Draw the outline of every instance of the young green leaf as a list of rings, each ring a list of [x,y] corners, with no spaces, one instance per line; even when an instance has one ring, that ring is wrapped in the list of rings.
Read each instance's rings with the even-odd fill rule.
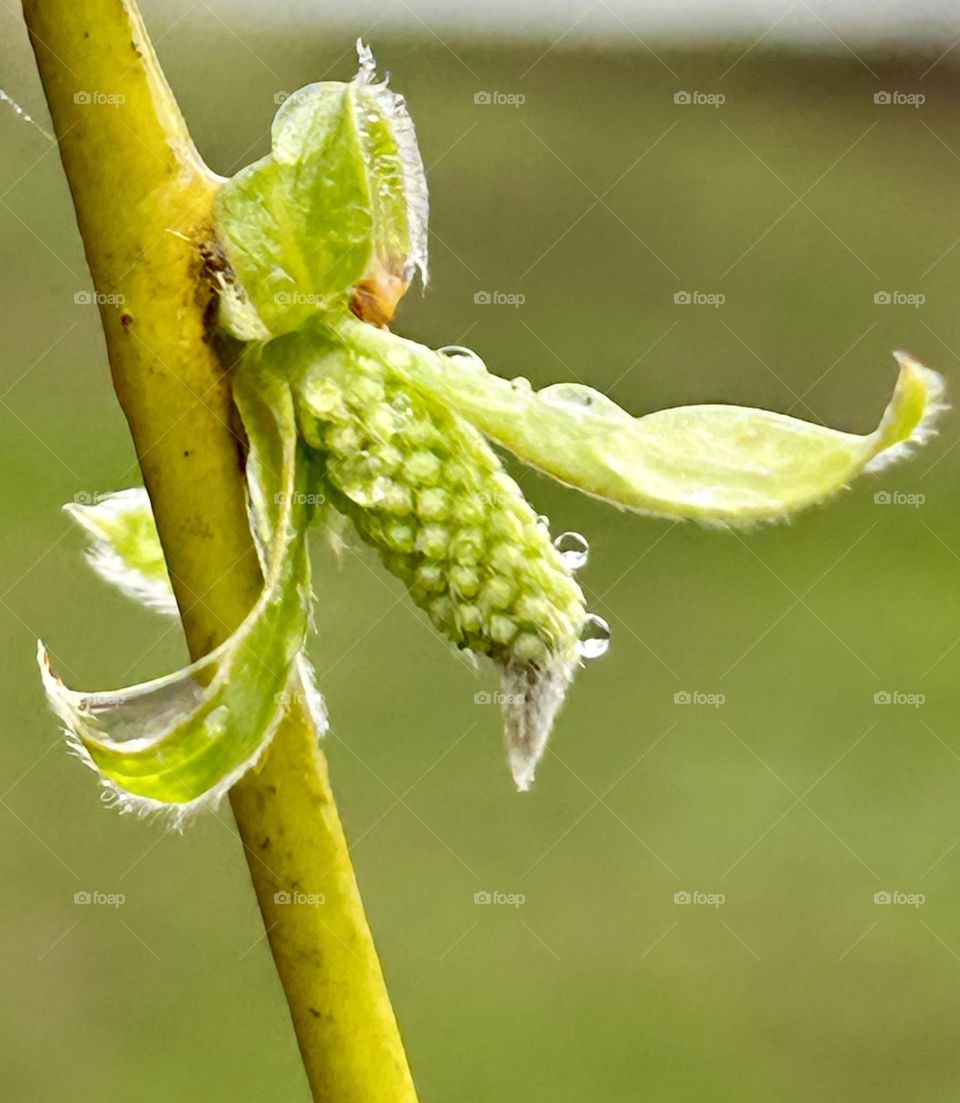
[[[259,758],[283,713],[295,675],[302,672],[297,659],[308,627],[309,571],[304,534],[309,518],[308,463],[296,435],[291,394],[286,384],[266,376],[254,362],[240,367],[235,383],[235,395],[251,445],[251,470],[260,502],[270,502],[274,526],[267,555],[264,588],[254,608],[232,636],[208,656],[177,673],[116,692],[82,693],[68,689],[51,671],[47,653],[41,643],[38,657],[48,698],[78,755],[99,774],[103,783],[122,809],[139,812],[166,811],[177,824],[194,810],[216,799]],[[125,570],[138,570],[155,550],[143,515],[138,519],[144,538],[133,545],[117,539],[118,528],[97,536],[130,553],[123,560]]]
[[[427,190],[424,172],[412,124],[402,99],[377,80],[371,51],[359,43],[360,70],[354,81],[312,84],[287,97],[277,114],[272,127],[272,152],[223,183],[216,205],[217,226],[230,264],[267,333],[277,335],[297,329],[308,317],[345,298],[360,281],[391,280],[405,286],[416,268],[426,277]],[[241,340],[263,335],[238,303],[236,288],[227,283],[223,321]]]
[[[98,497],[91,503],[70,502],[63,509],[85,530],[91,541],[87,554],[88,561],[99,575],[135,600],[168,615],[177,615],[177,607],[167,570],[149,498],[144,488],[137,487]]]
[[[941,401],[942,378],[902,351],[895,354],[900,370],[894,393],[876,431],[863,436],[834,430],[770,411],[727,405],[703,405],[666,409],[636,419],[600,392],[579,384],[561,384],[534,391],[525,380],[508,381],[488,373],[480,359],[463,349],[438,353],[347,317],[339,325],[346,343],[389,364],[419,391],[445,402],[492,439],[525,462],[565,484],[622,507],[642,513],[733,527],[784,519],[843,490],[858,475],[896,459],[927,437]]]
[[[102,496],[91,504],[69,503],[64,509],[79,522],[91,539],[86,558],[97,573],[127,596],[166,615],[177,616],[178,608],[167,570],[149,498],[145,489],[138,487]],[[299,685],[296,691],[311,713],[316,730],[323,736],[328,726],[325,704],[317,688],[314,671],[304,651],[297,658]],[[277,503],[263,502],[256,509],[251,505],[251,523],[264,572],[269,568],[269,526],[278,524]],[[265,482],[254,473],[263,447],[248,457],[248,492],[262,498]],[[306,478],[310,486],[316,485],[317,476],[312,470]]]

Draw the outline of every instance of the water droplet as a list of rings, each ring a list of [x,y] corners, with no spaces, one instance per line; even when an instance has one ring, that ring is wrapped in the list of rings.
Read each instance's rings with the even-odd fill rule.
[[[577,384],[562,383],[549,386],[538,392],[539,397],[544,401],[552,405],[567,408],[589,408],[594,404],[597,394],[592,388]]]
[[[600,616],[591,613],[587,615],[578,645],[578,655],[585,660],[589,660],[601,657],[608,651],[610,639],[610,629],[608,623]]]
[[[510,385],[512,389],[516,392],[524,394],[528,394],[532,393],[532,386],[529,380],[524,377],[520,376],[511,380]]]
[[[550,518],[546,515],[538,515],[536,518],[536,523],[543,528],[549,533],[550,525]]]
[[[570,571],[575,571],[585,566],[588,560],[589,550],[588,540],[579,533],[568,531],[559,535],[554,541],[554,546],[559,553],[564,564]]]
[[[453,345],[441,347],[438,351],[444,355],[462,362],[460,366],[464,367],[470,370],[486,372],[486,368],[481,358],[472,350],[463,346]]]
[[[599,391],[585,385],[570,383],[561,383],[544,388],[537,392],[536,397],[544,402],[573,414],[578,414],[587,412],[591,414],[632,423],[632,417],[613,401]]]

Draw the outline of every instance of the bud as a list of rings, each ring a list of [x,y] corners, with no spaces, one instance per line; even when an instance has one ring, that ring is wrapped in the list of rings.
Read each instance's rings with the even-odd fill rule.
[[[357,315],[385,325],[416,271],[427,280],[427,185],[414,129],[403,98],[377,80],[371,51],[358,41],[359,71],[353,82],[318,82],[287,96],[272,126],[272,152],[223,183],[216,204],[218,230],[232,271],[222,280],[225,305],[220,321],[243,341],[289,332],[341,301],[351,303]]]
[[[384,360],[357,353],[330,331],[317,325],[269,344],[263,355],[279,355],[300,369],[294,387],[300,432],[307,444],[319,454],[333,504],[351,518],[363,539],[377,549],[386,567],[405,582],[413,599],[457,647],[488,656],[504,666],[504,708],[511,765],[519,788],[527,788],[578,660],[578,642],[586,622],[582,591],[540,521],[483,437],[449,408],[409,389]]]

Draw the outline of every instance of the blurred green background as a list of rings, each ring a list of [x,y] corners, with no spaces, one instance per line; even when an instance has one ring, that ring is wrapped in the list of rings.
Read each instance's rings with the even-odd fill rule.
[[[517,476],[555,529],[586,533],[593,551],[582,582],[614,632],[610,653],[581,673],[531,794],[514,794],[502,758],[498,710],[474,697],[496,687],[491,671],[474,678],[359,544],[338,568],[317,541],[318,633],[311,647],[333,720],[326,747],[367,906],[424,1103],[481,1101],[945,1101],[960,1098],[960,734],[957,707],[960,451],[954,414],[918,456],[788,525],[729,535],[620,514],[526,473]],[[873,428],[896,378],[890,350],[901,345],[955,381],[960,347],[960,75],[953,55],[750,50],[745,40],[708,49],[645,48],[631,37],[590,48],[439,38],[425,29],[418,37],[369,36],[415,114],[433,194],[432,286],[403,305],[397,328],[430,344],[468,343],[500,373],[589,381],[635,412],[706,400],[760,405],[859,433]],[[96,308],[73,302],[90,284],[55,148],[9,111],[0,116],[0,322],[4,338],[0,416],[0,648],[0,778],[0,1098],[20,1101],[307,1100],[307,1090],[228,808],[176,836],[102,808],[93,777],[67,755],[40,693],[33,648],[41,635],[74,685],[103,687],[170,670],[185,657],[178,631],[110,593],[86,567],[60,504],[136,482],[131,444],[109,383]],[[352,33],[297,29],[243,35],[216,20],[178,25],[162,4],[144,10],[201,151],[223,173],[264,153],[276,96],[317,78],[352,75]],[[22,25],[6,10],[1,85],[48,125]],[[119,907],[74,904],[75,892],[124,894]],[[925,96],[922,106],[874,103],[878,90]],[[681,91],[724,95],[721,107],[673,102]],[[682,291],[725,296],[722,307],[674,303]],[[525,296],[520,307],[475,302],[481,291]],[[479,892],[523,895],[521,906],[474,903]],[[520,106],[474,102],[479,91],[526,97]],[[874,903],[881,892],[922,895],[920,905]],[[722,895],[721,905],[675,903],[676,893]]]

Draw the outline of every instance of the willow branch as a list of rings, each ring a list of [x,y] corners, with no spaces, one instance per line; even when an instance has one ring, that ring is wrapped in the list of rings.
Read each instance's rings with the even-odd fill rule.
[[[24,11],[59,143],[91,274],[103,304],[100,308],[114,386],[127,419],[152,504],[191,655],[200,658],[230,635],[255,601],[262,581],[246,518],[241,450],[234,434],[229,377],[208,340],[212,262],[217,252],[210,211],[220,180],[201,161],[154,54],[139,14],[131,0],[24,0]],[[286,995],[314,1100],[336,1103],[414,1103],[416,1096],[362,905],[316,732],[304,709],[293,706],[260,767],[232,789],[231,799],[275,962]],[[298,894],[312,901],[308,905],[286,902]]]

